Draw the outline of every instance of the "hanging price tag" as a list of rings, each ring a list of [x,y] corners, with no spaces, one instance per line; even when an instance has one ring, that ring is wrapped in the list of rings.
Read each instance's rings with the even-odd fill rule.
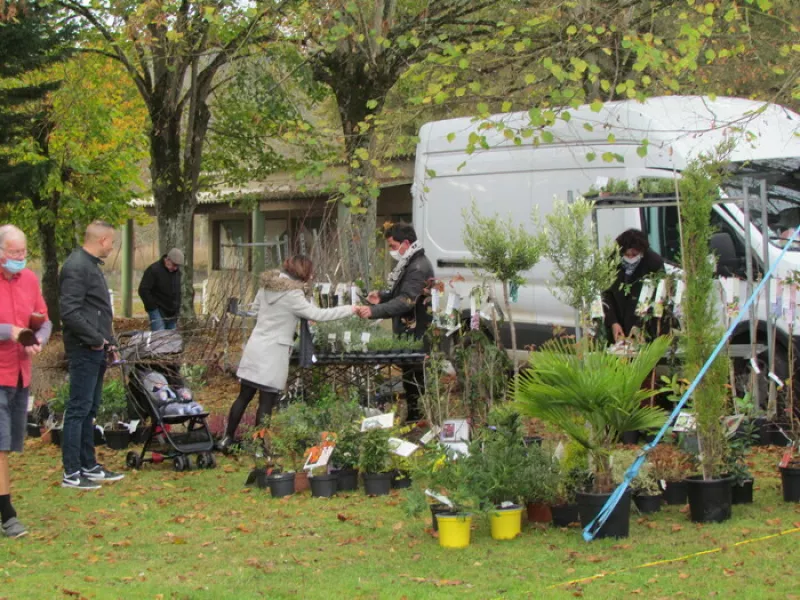
[[[683,280],[677,279],[675,286],[675,294],[673,298],[673,302],[674,306],[678,306],[681,304],[682,300],[683,293],[685,288],[685,284]]]
[[[351,285],[350,290],[351,305],[355,305],[358,304],[359,298],[358,287],[354,285]]]
[[[591,319],[594,320],[599,319],[603,319],[604,315],[602,298],[599,294],[593,301],[591,305]]]
[[[450,315],[454,311],[456,302],[457,295],[451,292],[448,296],[445,312],[445,314]]]
[[[439,311],[440,297],[440,293],[438,289],[434,288],[431,291],[431,309],[433,313],[438,313]]]

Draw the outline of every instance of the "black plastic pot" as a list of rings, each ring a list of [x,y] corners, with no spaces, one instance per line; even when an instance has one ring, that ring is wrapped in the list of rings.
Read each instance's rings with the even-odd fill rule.
[[[255,468],[249,473],[245,483],[245,487],[250,487],[254,486],[260,489],[265,489],[269,488],[268,477],[266,471],[262,468]]]
[[[150,432],[151,428],[150,426],[138,426],[131,435],[131,443],[136,444],[143,444],[146,440]]]
[[[753,502],[753,490],[754,480],[748,480],[740,483],[733,482],[731,490],[732,498],[732,504],[749,504]]]
[[[551,506],[552,521],[554,526],[561,527],[566,527],[575,522],[579,522],[580,518],[577,504],[563,504],[559,505]]]
[[[645,514],[650,514],[658,512],[661,510],[661,506],[663,502],[663,494],[651,495],[645,495],[637,494],[632,498],[635,504],[640,513]]]
[[[622,433],[621,442],[626,445],[637,445],[639,438],[639,431],[627,431]]]
[[[631,491],[626,490],[606,522],[596,533],[595,538],[626,538],[629,534]],[[583,492],[576,493],[576,499],[582,527],[586,527],[599,512],[612,494],[602,494]]]
[[[36,423],[27,423],[27,436],[33,438],[37,438],[41,437],[41,430],[40,426]]]
[[[126,429],[122,430],[107,430],[104,432],[106,444],[108,448],[116,450],[122,450],[127,448],[130,442],[130,432]]]
[[[391,485],[392,489],[405,489],[411,487],[411,478],[405,473],[399,471],[395,471],[392,478]]]
[[[62,429],[50,429],[50,438],[52,443],[60,448],[61,445]]]
[[[442,514],[454,514],[452,510],[448,505],[441,503],[430,504],[430,509],[432,517],[432,526],[434,531],[438,531],[438,524],[437,515]]]
[[[784,502],[800,502],[800,466],[795,466],[793,467],[780,467]]]
[[[667,481],[663,494],[663,498],[667,505],[685,505],[688,498],[688,486],[684,479],[684,481]]]
[[[364,493],[369,496],[376,496],[387,495],[391,492],[393,473],[363,473]]]
[[[309,479],[312,497],[319,497],[328,498],[333,496],[336,494],[338,487],[338,475],[334,473],[324,475],[310,476]]]
[[[295,488],[295,473],[282,473],[270,475],[266,477],[271,493],[272,497],[277,498],[288,496],[294,494]]]
[[[693,522],[722,522],[731,518],[732,512],[731,508],[732,502],[732,478],[725,478],[705,480],[700,476],[693,476],[685,479],[688,484],[688,498],[690,509],[690,517]]]
[[[95,446],[100,446],[105,444],[105,438],[104,431],[95,426],[94,431],[94,442]]]
[[[792,444],[792,440],[779,428],[774,425],[769,434],[769,441],[770,445],[784,447],[788,446]]]
[[[352,491],[358,489],[358,471],[354,469],[343,469],[336,472],[338,476],[338,491]]]

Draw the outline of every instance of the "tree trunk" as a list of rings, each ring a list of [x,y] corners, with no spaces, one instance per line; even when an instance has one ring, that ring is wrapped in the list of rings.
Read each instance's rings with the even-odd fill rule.
[[[513,355],[514,372],[515,378],[519,373],[519,361],[517,353],[517,346],[516,333],[512,310],[510,304],[508,288],[508,281],[502,281],[505,308],[508,314],[511,338],[511,342]]]
[[[54,331],[60,330],[61,324],[59,298],[59,270],[58,249],[56,237],[56,227],[58,203],[56,200],[54,208],[50,207],[53,212],[44,219],[38,218],[38,233],[42,257],[42,277],[41,281],[43,296],[47,306],[49,317],[53,324]]]

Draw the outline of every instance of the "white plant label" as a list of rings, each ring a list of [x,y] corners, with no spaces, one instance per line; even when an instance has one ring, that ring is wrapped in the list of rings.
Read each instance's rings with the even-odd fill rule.
[[[323,295],[329,295],[331,290],[331,284],[329,283],[322,283],[320,286],[320,293]]]
[[[599,294],[591,303],[591,320],[600,319],[604,318],[604,315],[602,298]]]
[[[683,280],[677,279],[675,287],[675,294],[673,300],[674,305],[677,306],[681,305],[683,293],[685,288],[685,284]]]
[[[377,428],[386,429],[392,429],[394,422],[394,412],[388,413],[366,418],[361,422],[361,430],[362,432]]]
[[[440,297],[440,293],[438,289],[434,288],[431,291],[431,309],[433,313],[438,313],[439,311]]]
[[[346,345],[349,345],[351,342],[352,335],[350,331],[349,330],[344,332],[343,333],[343,340]]]
[[[756,359],[751,357],[750,362],[751,369],[752,369],[755,374],[760,374],[761,372],[759,367],[758,366]]]
[[[470,315],[473,316],[478,312],[477,304],[477,300],[475,296],[473,295],[471,296],[470,297]]]
[[[370,332],[362,332],[361,337],[361,342],[364,344],[368,344],[370,340],[371,336]]]
[[[445,314],[450,315],[455,310],[456,304],[457,294],[451,292],[448,296],[447,302],[445,310]]]
[[[416,451],[419,447],[419,446],[410,442],[397,438],[388,438],[388,444],[391,452],[397,456],[408,457]]]
[[[359,298],[358,287],[354,285],[350,287],[351,306],[352,305],[357,305],[359,301]]]

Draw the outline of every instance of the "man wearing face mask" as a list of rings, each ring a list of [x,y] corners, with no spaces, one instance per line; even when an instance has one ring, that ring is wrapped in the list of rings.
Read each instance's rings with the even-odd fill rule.
[[[379,319],[392,318],[394,335],[408,335],[420,340],[424,336],[432,320],[425,304],[424,290],[434,275],[433,268],[418,240],[414,228],[408,223],[396,223],[387,228],[384,233],[391,256],[398,263],[388,277],[389,290],[370,292],[367,299],[371,306],[360,307],[358,314],[363,318]],[[403,381],[408,411],[407,420],[415,421],[422,417],[417,401],[424,388],[422,371],[418,368],[411,367],[403,369]]]
[[[106,354],[115,352],[116,343],[113,337],[113,314],[107,282],[101,269],[103,262],[113,251],[114,228],[104,221],[95,221],[86,228],[83,246],[73,251],[63,264],[60,276],[60,306],[63,325],[63,337],[69,372],[69,396],[65,409],[62,439],[62,453],[64,468],[62,487],[85,490],[98,489],[100,482],[117,481],[125,476],[107,470],[96,462],[94,442],[94,420],[102,398],[103,379],[106,368]]]
[[[13,225],[2,225],[0,229],[0,520],[2,534],[11,538],[18,538],[27,534],[27,530],[17,518],[17,514],[11,502],[9,463],[9,452],[21,452],[27,428],[27,416],[32,366],[31,360],[48,340],[52,329],[52,324],[47,317],[47,309],[36,275],[26,267],[26,238],[23,232]]]
[[[644,280],[656,273],[665,273],[663,258],[651,249],[646,234],[640,230],[629,229],[618,236],[616,240],[622,259],[619,267],[616,282],[603,295],[605,322],[610,340],[617,342],[631,335],[631,330],[635,327],[641,328],[641,319],[636,313],[637,304]],[[650,340],[656,337],[655,321],[648,325],[647,335]],[[666,332],[663,326],[661,333]]]

